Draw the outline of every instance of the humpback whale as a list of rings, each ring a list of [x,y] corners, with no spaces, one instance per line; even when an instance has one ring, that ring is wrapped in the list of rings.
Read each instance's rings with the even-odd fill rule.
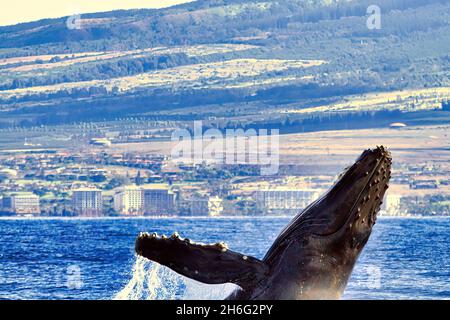
[[[369,238],[390,179],[392,159],[390,153],[384,146],[365,150],[352,166],[344,171],[330,190],[292,219],[276,239],[262,260],[230,250],[225,243],[207,244],[197,244],[182,238],[176,233],[169,237],[146,233],[142,233],[136,238],[135,249],[137,254],[166,266],[180,274],[207,284],[235,283],[238,287],[227,299],[238,300],[285,300],[308,299],[339,299],[345,289],[355,263]]]

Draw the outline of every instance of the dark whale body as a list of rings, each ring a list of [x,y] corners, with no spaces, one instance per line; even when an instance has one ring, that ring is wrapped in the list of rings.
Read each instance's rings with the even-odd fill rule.
[[[338,299],[342,295],[357,259],[369,238],[390,179],[392,159],[389,152],[382,146],[375,149],[364,151],[354,164],[344,172],[332,188],[321,198],[310,205],[287,225],[275,241],[262,260],[231,251],[222,243],[208,245],[196,244],[175,234],[168,238],[146,233],[140,234],[136,241],[136,253],[166,266],[183,275],[208,284],[233,283],[240,287],[227,299],[249,300],[264,299]]]

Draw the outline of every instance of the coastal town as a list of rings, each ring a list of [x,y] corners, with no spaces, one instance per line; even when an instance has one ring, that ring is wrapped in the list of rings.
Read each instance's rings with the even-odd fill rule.
[[[79,152],[65,150],[53,151],[36,149],[23,152],[1,152],[0,157],[0,211],[2,216],[55,217],[173,216],[200,216],[207,217],[230,216],[293,216],[322,195],[332,185],[340,171],[338,165],[325,172],[320,172],[294,165],[281,164],[277,175],[261,176],[256,165],[237,164],[233,165],[193,164],[174,163],[169,155],[137,152],[133,151],[117,153],[104,143],[95,140],[90,142],[89,151]],[[394,169],[391,188],[385,199],[381,214],[392,216],[427,215],[449,215],[448,199],[444,197],[450,186],[449,167],[425,164],[419,165],[402,163]]]

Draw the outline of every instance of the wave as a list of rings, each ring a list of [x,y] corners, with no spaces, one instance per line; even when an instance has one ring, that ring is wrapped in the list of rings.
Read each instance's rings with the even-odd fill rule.
[[[210,285],[201,283],[178,274],[166,267],[142,257],[137,256],[133,266],[131,278],[124,288],[114,296],[113,300],[221,300],[225,298],[238,287],[233,284]]]
[[[13,216],[0,216],[0,221],[12,221],[16,220],[37,221],[51,221],[55,220],[64,221],[80,221],[111,220],[183,220],[231,220],[264,220],[291,219],[294,217],[285,215],[281,216],[223,216],[213,217],[197,216],[199,217],[191,216],[178,216],[168,217],[160,216],[154,217],[150,216],[128,217],[123,216],[117,217],[35,217]],[[448,219],[450,216],[426,216],[428,215],[421,216],[417,215],[399,216],[391,215],[393,216],[386,215],[378,216],[378,219],[421,219],[425,220],[430,219]]]

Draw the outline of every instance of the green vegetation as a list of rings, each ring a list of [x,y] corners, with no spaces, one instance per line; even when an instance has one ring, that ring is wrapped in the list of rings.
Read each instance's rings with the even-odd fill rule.
[[[169,119],[168,115],[173,109],[197,107],[196,115],[201,118],[211,110],[210,105],[227,105],[229,112],[247,103],[278,109],[287,103],[308,104],[312,99],[335,98],[361,93],[449,86],[450,50],[449,2],[442,0],[381,0],[376,3],[382,9],[382,29],[370,31],[366,26],[366,10],[372,1],[294,1],[284,0],[275,2],[226,0],[228,1],[198,1],[168,9],[123,11],[85,15],[81,17],[97,23],[85,23],[80,31],[66,29],[65,19],[54,19],[0,28],[0,94],[0,127],[20,126],[25,127],[86,121],[103,121],[125,116],[156,116],[160,119]],[[255,74],[240,74],[236,77],[219,78],[212,67],[210,74],[196,81],[183,80],[183,74],[180,70],[202,64],[226,63],[238,59],[322,60],[326,63],[306,68],[265,69]],[[137,83],[144,77],[166,80],[167,74],[180,81],[167,81],[155,86],[139,85],[131,90],[110,83],[122,78],[130,84]],[[49,86],[59,84],[60,88],[52,90]]]

